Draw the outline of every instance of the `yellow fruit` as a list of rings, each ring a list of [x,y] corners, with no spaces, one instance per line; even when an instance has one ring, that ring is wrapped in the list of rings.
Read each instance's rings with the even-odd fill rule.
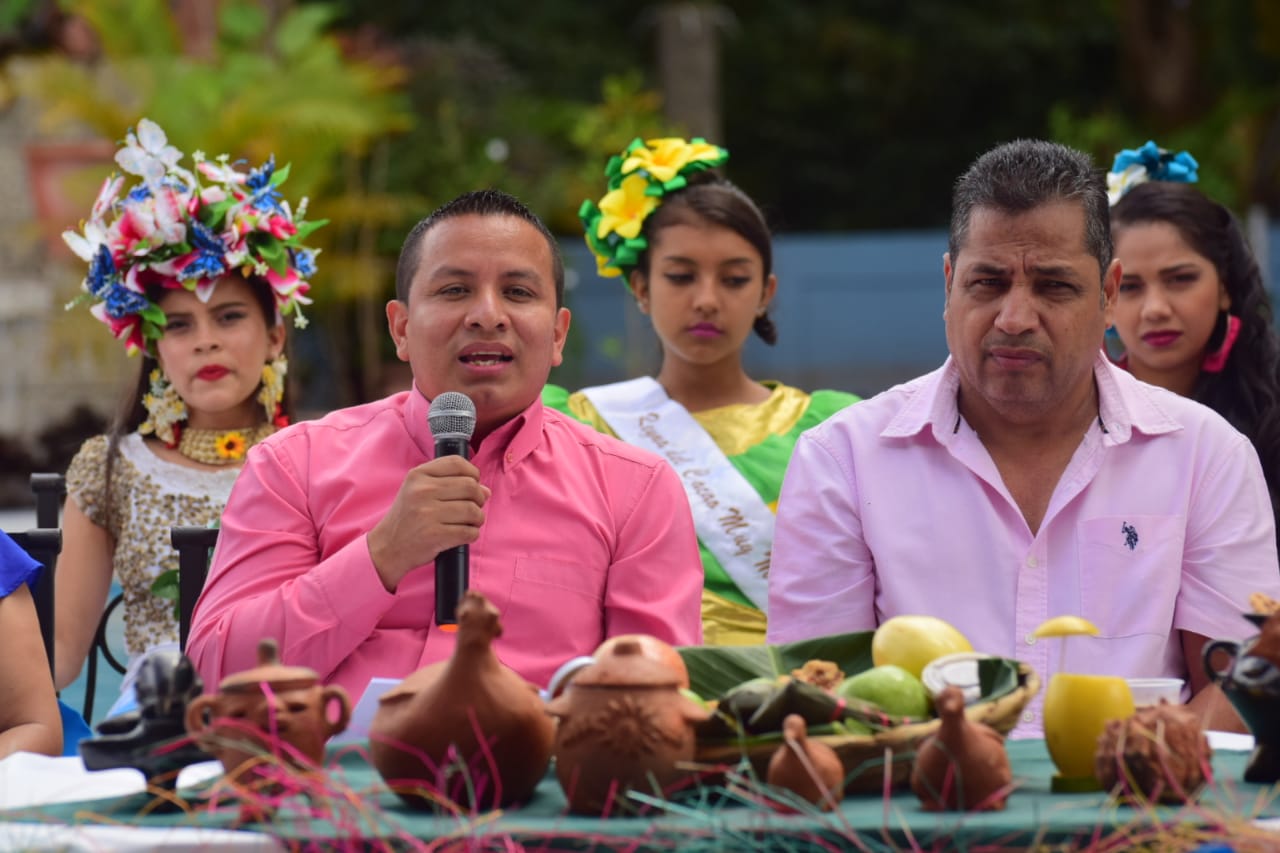
[[[1032,632],[1033,636],[1038,638],[1061,637],[1076,635],[1084,635],[1095,636],[1099,633],[1099,629],[1089,621],[1081,617],[1069,615],[1063,615],[1049,619],[1042,623]]]
[[[890,665],[900,666],[919,679],[926,664],[939,657],[952,653],[973,651],[971,644],[958,630],[944,620],[932,616],[916,615],[903,615],[891,618],[879,626],[872,639],[872,658],[875,666]]]

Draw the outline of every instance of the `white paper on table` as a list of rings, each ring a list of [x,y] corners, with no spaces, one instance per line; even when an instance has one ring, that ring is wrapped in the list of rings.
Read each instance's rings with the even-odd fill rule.
[[[1206,734],[1210,748],[1215,750],[1236,751],[1251,751],[1255,746],[1254,736],[1247,734],[1209,730]]]
[[[275,838],[261,833],[197,827],[157,827],[143,828],[114,825],[14,823],[0,823],[0,850],[52,850],[79,853],[99,853],[104,850],[119,851],[163,851],[167,852],[223,850],[276,852],[286,849]]]
[[[53,757],[19,751],[0,761],[0,810],[30,807],[56,803],[126,796],[146,791],[145,777],[139,770],[127,768],[99,771],[88,771],[79,756]],[[222,774],[222,767],[217,761],[206,761],[184,767],[178,775],[178,787],[189,787]]]
[[[399,684],[404,679],[375,677],[371,679],[367,688],[353,709],[347,728],[330,739],[330,743],[342,743],[367,739],[374,716],[378,708],[380,697],[391,688]]]

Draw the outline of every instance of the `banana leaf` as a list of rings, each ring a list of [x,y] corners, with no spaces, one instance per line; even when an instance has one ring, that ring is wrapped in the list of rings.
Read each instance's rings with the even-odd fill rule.
[[[871,648],[872,632],[857,632],[826,636],[792,643],[746,646],[687,646],[678,648],[689,672],[690,688],[701,697],[710,699],[722,696],[741,684],[755,678],[774,678],[789,674],[812,658],[837,662],[847,676],[872,667]]]

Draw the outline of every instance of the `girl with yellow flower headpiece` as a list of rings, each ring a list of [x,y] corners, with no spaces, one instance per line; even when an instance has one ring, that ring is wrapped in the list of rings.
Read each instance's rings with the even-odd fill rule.
[[[123,695],[111,712],[126,708],[133,675],[148,649],[176,646],[177,631],[172,602],[152,590],[176,576],[177,556],[170,543],[171,526],[216,524],[248,449],[287,423],[284,314],[300,326],[317,254],[301,242],[323,222],[305,222],[305,201],[295,209],[279,195],[289,167],[276,170],[274,159],[245,172],[225,156],[209,162],[198,151],[189,170],[158,125],[144,118],[128,136],[115,161],[138,182],[126,191],[123,176],[108,177],[82,229],[64,233],[65,240],[89,265],[79,298],[132,354],[142,354],[139,373],[108,433],[86,441],[68,468],[63,547],[56,577],[56,684],[62,689],[76,678],[90,650],[114,574],[122,589],[126,647],[131,661]]]
[[[607,194],[598,202],[586,201],[579,212],[602,277],[622,277],[660,339],[663,356],[657,375],[569,393],[556,385],[545,388],[544,402],[617,437],[660,454],[676,468],[685,484],[698,533],[704,570],[703,619],[704,641],[710,644],[754,644],[765,640],[768,571],[776,502],[791,450],[800,433],[858,399],[838,390],[808,393],[775,381],[757,381],[743,367],[743,348],[753,332],[772,346],[777,332],[767,310],[776,291],[770,232],[758,207],[747,195],[713,171],[727,160],[727,151],[704,140],[664,139],[635,141],[607,164]]]

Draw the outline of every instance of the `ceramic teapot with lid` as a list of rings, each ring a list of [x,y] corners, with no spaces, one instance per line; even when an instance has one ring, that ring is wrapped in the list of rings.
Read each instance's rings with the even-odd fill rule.
[[[1203,647],[1203,663],[1206,673],[1222,690],[1255,738],[1255,747],[1245,771],[1244,780],[1251,783],[1270,784],[1280,780],[1280,612],[1268,616],[1250,613],[1243,615],[1261,629],[1259,634],[1240,642],[1216,638]]]
[[[185,722],[187,730],[205,750],[220,760],[227,775],[240,784],[251,782],[258,774],[254,769],[281,765],[305,771],[320,767],[327,739],[345,729],[350,715],[350,701],[343,687],[321,685],[314,669],[281,665],[275,640],[263,639],[258,646],[259,666],[224,678],[217,693],[199,697],[187,707]]]
[[[692,760],[695,746],[694,724],[707,720],[710,713],[680,692],[681,672],[647,655],[640,641],[624,638],[605,651],[594,663],[578,672],[564,693],[549,703],[546,710],[560,719],[554,746],[557,776],[573,812],[598,815],[618,808],[627,789],[635,788],[661,794],[686,774],[678,765]]]

